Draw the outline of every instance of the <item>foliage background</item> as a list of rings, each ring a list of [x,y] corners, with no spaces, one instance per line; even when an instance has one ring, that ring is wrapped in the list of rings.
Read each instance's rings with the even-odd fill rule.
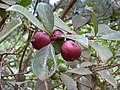
[[[66,90],[66,88],[69,90],[81,90],[119,90],[120,88],[120,30],[120,0],[61,0],[53,5],[47,0],[6,0],[0,0],[0,59],[0,85],[1,90],[19,90],[17,89],[24,90],[47,90],[48,87],[51,90],[55,89],[60,90]],[[57,27],[58,28],[62,28],[63,31],[69,32],[69,29],[76,31],[78,35],[77,38],[73,36],[63,36],[74,40],[81,45],[82,49],[82,55],[79,59],[74,62],[69,62],[61,61],[61,54],[55,55],[53,51],[60,52],[54,46],[54,48],[50,45],[38,51],[34,50],[30,42],[32,36],[34,32],[38,30],[43,29],[42,24],[44,24],[45,29],[50,33],[53,31],[49,29],[49,27],[54,29],[53,30]],[[51,52],[53,61],[47,62],[51,64],[56,69],[61,62],[65,63],[68,67],[68,71],[64,73],[60,73],[60,79],[56,80],[51,80],[48,74],[48,79],[44,81],[41,81],[38,79],[39,75],[44,74],[40,71],[44,68],[41,66],[39,71],[38,67],[44,63],[44,58],[41,54],[41,51],[47,55],[46,52],[49,51]],[[51,18],[47,18],[41,13],[45,12],[46,15],[52,17],[53,14],[50,9],[50,6],[56,15],[60,16],[60,18],[57,17],[54,22]],[[45,11],[41,6],[40,11],[36,9],[39,2],[43,2],[47,4],[44,5]],[[19,5],[25,8],[13,8],[9,8],[15,5]],[[54,28],[50,24],[46,29],[46,24],[50,23],[54,24]],[[32,14],[37,17],[37,19],[32,16]],[[39,57],[35,57],[37,52]],[[36,23],[40,20],[41,23]],[[39,63],[36,63],[37,58]],[[58,64],[58,65],[55,65],[55,61]],[[38,64],[34,66],[33,63]],[[39,72],[35,73],[37,69]],[[74,2],[71,5],[70,2]],[[29,11],[31,13],[25,13]],[[61,48],[58,45],[57,48]],[[21,10],[22,14],[19,13]],[[69,9],[64,9],[68,7]],[[48,4],[49,6],[45,5]]]

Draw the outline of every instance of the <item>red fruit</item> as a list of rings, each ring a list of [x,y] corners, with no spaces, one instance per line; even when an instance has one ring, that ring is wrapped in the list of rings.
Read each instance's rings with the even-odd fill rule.
[[[50,36],[48,34],[41,32],[36,32],[34,36],[32,38],[31,42],[34,48],[38,50],[47,45],[50,44],[51,40]]]
[[[59,36],[65,35],[64,34],[61,30],[57,29],[55,30],[54,30],[51,36],[52,39],[55,40],[64,40],[64,38]]]
[[[66,34],[74,35],[76,35],[78,34],[74,31],[71,31]]]
[[[61,53],[62,57],[67,61],[73,61],[81,56],[81,49],[76,43],[71,40],[67,40],[69,41],[64,42],[63,46],[62,44]]]

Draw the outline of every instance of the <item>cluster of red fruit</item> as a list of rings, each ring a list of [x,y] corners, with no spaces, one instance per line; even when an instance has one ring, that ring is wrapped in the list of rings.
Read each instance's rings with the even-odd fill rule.
[[[64,38],[60,36],[65,34],[60,30],[56,29],[56,31],[55,29],[51,35],[49,35],[43,32],[36,32],[34,36],[33,36],[31,41],[34,48],[38,50],[47,45],[51,43],[51,41],[55,41],[60,40],[64,41]],[[78,58],[80,57],[81,53],[81,49],[78,44],[74,42],[75,41],[68,39],[70,40],[65,41],[62,46],[61,49],[61,54],[63,58],[67,61],[73,61]],[[70,31],[72,32],[67,34],[75,35],[77,33],[75,31]]]

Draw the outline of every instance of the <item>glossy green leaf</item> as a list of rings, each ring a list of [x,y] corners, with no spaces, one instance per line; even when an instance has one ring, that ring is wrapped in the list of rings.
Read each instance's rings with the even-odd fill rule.
[[[102,60],[104,62],[112,57],[113,55],[109,48],[108,48],[97,42],[93,41],[89,41],[90,46],[94,48],[97,52],[98,55],[101,61]]]
[[[13,18],[3,29],[0,33],[0,43],[8,37],[9,37],[10,34],[14,32],[16,28],[22,24],[22,22],[20,18]]]
[[[113,88],[117,88],[117,81],[111,76],[109,71],[105,70],[100,71],[96,72],[104,78],[104,79],[112,85],[115,87]]]
[[[95,37],[98,31],[98,24],[97,17],[95,13],[92,8],[93,7],[89,7],[86,9],[92,12],[92,19],[94,27],[94,31]]]
[[[65,35],[67,36],[63,36],[65,37],[76,41],[80,44],[87,48],[88,48],[88,38],[84,37],[86,36],[80,35]]]
[[[79,67],[81,68],[75,68],[68,71],[68,72],[77,74],[82,75],[88,75],[93,73],[89,70],[90,69]]]
[[[101,37],[100,38],[107,40],[115,40],[120,41],[120,32],[114,32],[116,33],[112,33],[104,35]]]
[[[6,10],[9,11],[13,11],[18,12],[22,14],[36,26],[40,29],[43,30],[44,30],[44,28],[42,24],[40,23],[38,19],[27,10],[22,6],[18,5],[14,5],[12,6]]]
[[[43,23],[46,30],[50,33],[52,33],[54,25],[54,19],[53,12],[51,8],[48,4],[44,3],[39,3],[37,7],[38,13]]]
[[[112,33],[117,32],[113,30],[107,25],[103,24],[99,24],[98,27],[98,31],[97,36],[100,36]]]
[[[67,90],[78,90],[77,87],[76,83],[72,78],[65,74],[61,73],[61,76],[60,76],[63,82],[67,88]]]
[[[79,15],[75,15],[74,17],[73,15],[72,22],[74,27],[77,28],[78,28],[84,25],[87,21],[87,19],[86,18]]]
[[[70,32],[70,28],[66,25],[66,23],[61,20],[58,16],[54,14],[54,25],[62,30],[67,31],[65,32]]]
[[[30,6],[28,5],[32,4],[32,0],[19,0],[21,1],[17,4],[24,6],[25,7],[26,6]]]

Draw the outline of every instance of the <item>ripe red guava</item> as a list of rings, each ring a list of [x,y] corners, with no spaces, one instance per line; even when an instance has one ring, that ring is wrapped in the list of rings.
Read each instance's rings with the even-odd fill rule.
[[[59,36],[65,35],[64,34],[61,30],[57,29],[55,30],[54,30],[51,36],[52,40],[64,40],[64,38]]]
[[[81,49],[78,44],[71,40],[69,40],[65,42],[64,43],[62,46],[61,50],[61,54],[64,60],[65,59],[67,61],[73,61],[81,56]]]
[[[31,42],[34,48],[38,50],[47,45],[51,43],[51,39],[49,35],[43,32],[36,32],[34,36],[32,38]]]

